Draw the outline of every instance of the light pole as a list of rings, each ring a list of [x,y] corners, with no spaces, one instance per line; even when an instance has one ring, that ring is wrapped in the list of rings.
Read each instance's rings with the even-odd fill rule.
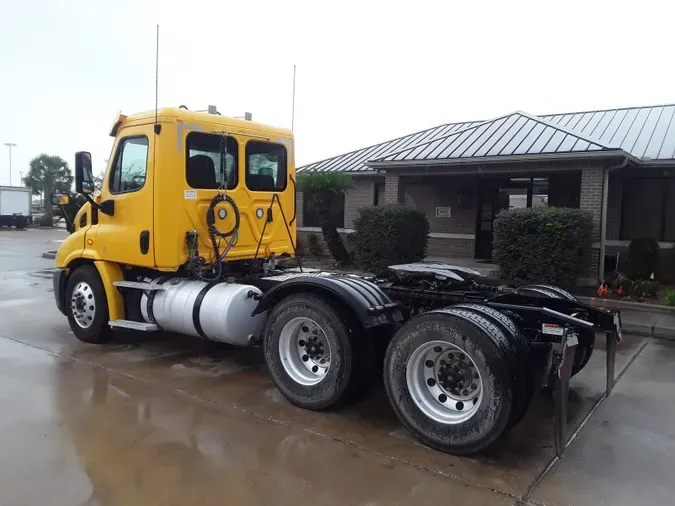
[[[14,143],[4,143],[4,145],[8,147],[9,151],[9,186],[13,185],[12,184],[12,166],[11,162],[12,160],[11,155],[12,147],[14,147],[18,144]]]

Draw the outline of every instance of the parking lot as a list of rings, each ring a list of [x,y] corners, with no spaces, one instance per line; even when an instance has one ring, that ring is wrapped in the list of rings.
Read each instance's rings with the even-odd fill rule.
[[[357,405],[337,412],[315,413],[291,407],[276,390],[267,374],[260,349],[235,350],[213,343],[165,333],[120,335],[117,343],[99,348],[78,342],[54,304],[51,283],[54,261],[40,257],[43,251],[57,248],[66,231],[35,229],[23,231],[0,230],[0,445],[5,456],[0,463],[0,505],[110,505],[311,504],[315,505],[462,504],[498,505],[529,504],[669,504],[675,491],[675,367],[675,346],[670,342],[625,335],[617,356],[617,385],[609,399],[601,400],[605,382],[604,353],[600,342],[588,367],[572,380],[569,423],[572,442],[563,459],[555,459],[551,429],[552,401],[547,394],[538,395],[526,418],[495,447],[481,456],[457,457],[430,450],[411,439],[392,413],[380,383]]]

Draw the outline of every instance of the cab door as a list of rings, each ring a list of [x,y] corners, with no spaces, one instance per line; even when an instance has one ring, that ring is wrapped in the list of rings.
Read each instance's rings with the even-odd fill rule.
[[[87,235],[87,240],[90,248],[94,249],[103,260],[136,266],[155,267],[155,259],[153,229],[153,184],[154,162],[152,157],[154,136],[150,125],[124,128],[118,136],[100,196],[96,198],[101,202],[108,200],[114,201],[114,214],[110,216],[98,211],[98,224],[93,225]]]

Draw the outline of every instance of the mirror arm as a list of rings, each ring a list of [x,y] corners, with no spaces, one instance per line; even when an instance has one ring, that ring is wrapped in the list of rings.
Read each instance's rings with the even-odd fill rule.
[[[104,214],[110,216],[114,216],[114,200],[107,200],[100,203],[95,202],[88,193],[84,193],[86,200],[91,204],[93,208],[95,208]]]

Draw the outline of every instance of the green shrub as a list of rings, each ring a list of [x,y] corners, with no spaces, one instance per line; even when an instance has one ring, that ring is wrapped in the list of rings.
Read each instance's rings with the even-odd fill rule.
[[[624,294],[634,298],[656,297],[658,291],[659,285],[657,282],[648,280],[632,280],[623,284],[623,288]]]
[[[354,223],[355,232],[351,238],[353,244],[356,263],[367,270],[376,271],[382,270],[391,265],[419,261],[425,258],[428,243],[429,229],[429,224],[425,214],[417,209],[396,205],[360,208]]]
[[[633,239],[629,246],[628,257],[629,255],[628,266],[629,273],[633,279],[649,279],[653,274],[657,272],[659,256],[659,246],[656,240],[652,238]]]
[[[40,226],[49,227],[53,227],[54,225],[53,217],[47,213],[47,214],[42,215],[39,220],[39,224]]]
[[[582,272],[590,254],[593,227],[591,214],[578,209],[539,207],[537,208],[504,210],[497,215],[494,222],[493,259],[499,267],[500,275],[504,280],[517,283],[546,283],[566,285],[574,284]]]
[[[675,306],[675,290],[667,290],[664,295],[664,303],[669,306]]]

